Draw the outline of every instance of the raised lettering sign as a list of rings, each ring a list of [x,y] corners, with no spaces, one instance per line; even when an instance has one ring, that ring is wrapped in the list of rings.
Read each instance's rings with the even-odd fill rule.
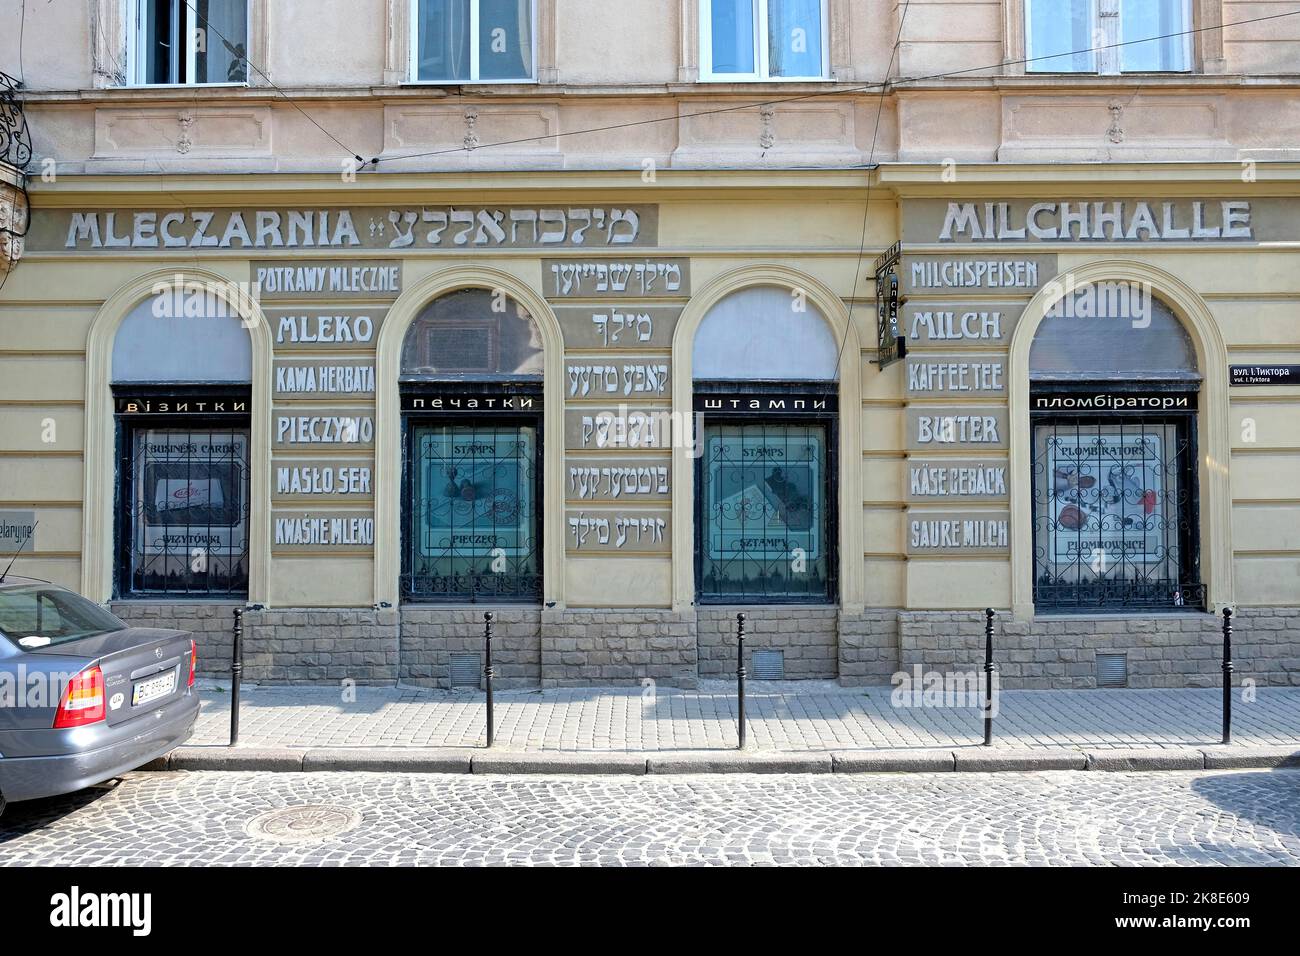
[[[461,205],[451,206],[363,207],[312,209],[126,209],[99,211],[43,210],[36,212],[27,241],[30,251],[146,249],[178,252],[198,249],[469,250],[498,248],[609,249],[652,247],[658,242],[658,206],[641,204],[632,206],[538,207]]]
[[[578,509],[571,509],[566,512],[566,550],[571,553],[667,553],[671,547],[671,535],[669,529],[670,511],[637,511],[633,512]]]
[[[922,510],[909,510],[906,521],[906,550],[909,555],[949,555],[1003,553],[1009,550],[1009,512],[945,512]]]
[[[332,298],[395,299],[402,291],[402,266],[398,260],[309,260],[296,262],[262,261],[252,263],[252,277],[262,299],[317,299]]]
[[[911,458],[905,463],[905,499],[914,502],[939,502],[957,499],[986,501],[1008,499],[1007,462],[1002,459]]]
[[[543,260],[544,291],[548,298],[613,297],[623,298],[668,297],[684,297],[690,294],[690,260],[686,258],[665,259],[581,260]]]
[[[379,326],[387,309],[353,309],[317,307],[265,310],[269,326],[273,333],[275,351],[312,349],[349,350],[373,350],[376,345]]]
[[[595,304],[579,306],[555,306],[554,311],[561,327],[566,347],[570,349],[665,349],[670,349],[676,325],[683,307],[642,304]]]
[[[1008,441],[1008,413],[1006,407],[913,405],[906,411],[908,448],[927,451],[967,448],[1006,448]]]

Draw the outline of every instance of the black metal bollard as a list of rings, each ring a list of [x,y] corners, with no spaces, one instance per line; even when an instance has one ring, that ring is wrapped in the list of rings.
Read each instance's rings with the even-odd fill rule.
[[[743,750],[746,744],[745,687],[746,673],[744,651],[744,629],[747,616],[743,613],[737,613],[737,682],[738,704],[738,749]]]
[[[1231,617],[1233,612],[1231,608],[1225,607],[1223,611],[1223,659],[1222,663],[1223,679],[1222,726],[1222,744],[1231,744],[1231,705],[1233,664],[1231,643],[1232,633]]]
[[[492,653],[492,638],[493,612],[484,612],[484,618],[485,662],[484,675],[486,698],[486,746],[490,748],[494,742],[493,676],[494,672]]]
[[[986,618],[985,630],[986,648],[984,668],[985,677],[984,746],[991,746],[993,737],[993,708],[992,701],[994,678],[996,667],[993,661],[993,638],[995,610],[988,607],[985,612]]]
[[[237,744],[239,734],[240,694],[243,665],[242,656],[243,622],[243,609],[237,607],[234,611],[233,639],[231,673],[232,684],[231,691],[230,740],[229,745],[233,747]]]

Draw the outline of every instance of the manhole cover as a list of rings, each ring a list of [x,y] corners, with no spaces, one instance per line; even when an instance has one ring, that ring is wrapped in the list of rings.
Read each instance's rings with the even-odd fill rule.
[[[290,844],[318,842],[354,829],[362,822],[362,814],[350,808],[334,805],[305,805],[270,811],[259,815],[247,824],[246,831],[249,836],[274,842]]]

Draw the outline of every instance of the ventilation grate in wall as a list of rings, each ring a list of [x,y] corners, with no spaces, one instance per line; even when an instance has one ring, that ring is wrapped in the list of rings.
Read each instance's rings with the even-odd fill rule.
[[[1127,654],[1103,653],[1096,654],[1097,682],[1098,687],[1127,687]]]
[[[784,663],[782,650],[763,649],[754,651],[752,657],[753,677],[758,680],[780,680],[784,678]]]
[[[450,679],[452,688],[465,687],[479,688],[482,666],[481,655],[474,653],[452,653],[450,663]]]

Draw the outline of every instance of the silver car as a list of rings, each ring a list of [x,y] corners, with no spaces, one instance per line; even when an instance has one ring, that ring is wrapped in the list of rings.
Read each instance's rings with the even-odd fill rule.
[[[6,803],[69,793],[118,776],[172,750],[192,735],[200,705],[194,683],[197,648],[190,632],[130,627],[101,607],[71,591],[46,582],[10,575],[0,580],[0,813]]]

